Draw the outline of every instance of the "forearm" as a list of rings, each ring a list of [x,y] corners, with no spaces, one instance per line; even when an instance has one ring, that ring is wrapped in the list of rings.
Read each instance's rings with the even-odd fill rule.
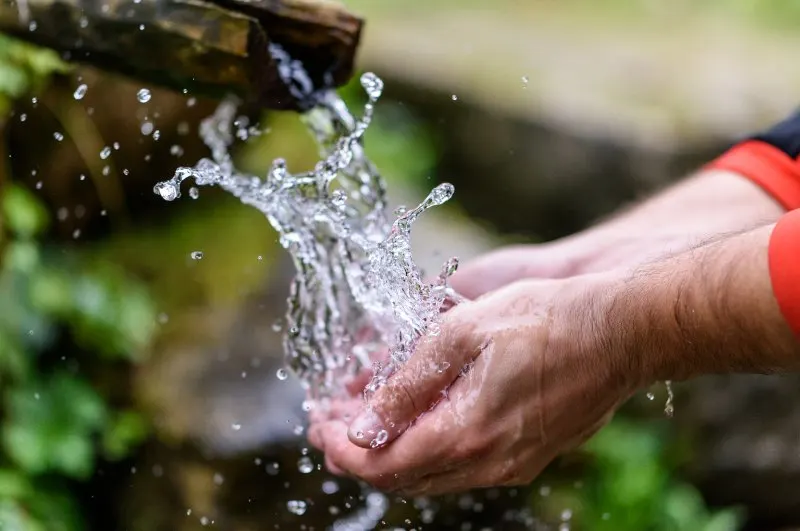
[[[705,170],[672,186],[639,204],[624,210],[607,220],[583,232],[556,243],[575,256],[574,269],[581,272],[601,271],[622,264],[637,264],[696,244],[712,235],[734,232],[775,221],[784,211],[780,204],[761,188],[743,176],[727,171]]]
[[[776,300],[770,275],[769,252],[770,238],[774,225],[767,225],[757,229],[726,237],[684,252],[665,260],[638,268],[621,281],[615,295],[610,296],[605,328],[612,336],[608,339],[643,385],[660,380],[681,380],[704,374],[736,372],[758,373],[800,370],[800,343],[791,330]]]

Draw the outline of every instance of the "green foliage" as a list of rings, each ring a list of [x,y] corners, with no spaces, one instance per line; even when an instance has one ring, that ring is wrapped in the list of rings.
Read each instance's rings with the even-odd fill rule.
[[[0,33],[0,112],[4,112],[10,101],[19,98],[25,94],[39,90],[53,73],[66,72],[69,68],[65,63],[61,61],[55,52],[28,44]]]
[[[82,529],[81,519],[67,482],[86,480],[93,474],[98,458],[113,460],[125,457],[147,434],[147,427],[138,412],[113,410],[87,377],[67,368],[68,364],[46,363],[45,358],[53,355],[57,340],[66,330],[71,341],[95,368],[105,359],[135,361],[142,355],[154,331],[155,311],[146,292],[110,264],[93,264],[79,257],[50,251],[36,240],[48,224],[47,213],[31,194],[19,187],[9,186],[0,198],[0,224],[7,232],[0,235],[0,425],[0,528],[24,531],[54,530],[75,531]]]
[[[568,494],[566,504],[577,509],[573,518],[579,528],[598,531],[737,531],[741,524],[741,513],[736,509],[710,510],[695,487],[674,476],[675,463],[669,457],[670,443],[669,432],[670,426],[632,421],[617,418],[588,442],[585,448],[593,459],[582,488],[571,500]]]

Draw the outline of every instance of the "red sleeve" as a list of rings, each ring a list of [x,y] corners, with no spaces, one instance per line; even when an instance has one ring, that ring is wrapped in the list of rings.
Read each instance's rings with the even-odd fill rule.
[[[800,162],[781,149],[771,144],[761,140],[749,140],[735,146],[715,160],[708,164],[706,168],[732,171],[749,179],[762,188],[788,210],[800,208]]]
[[[796,335],[800,338],[800,210],[795,210],[782,216],[771,233],[768,250],[769,269],[773,292],[784,317]]]

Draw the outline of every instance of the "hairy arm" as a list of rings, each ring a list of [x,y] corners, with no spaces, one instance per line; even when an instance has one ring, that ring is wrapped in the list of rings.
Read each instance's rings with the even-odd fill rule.
[[[604,326],[616,350],[623,352],[632,372],[641,376],[643,385],[659,380],[681,380],[704,374],[736,372],[765,373],[800,369],[800,343],[790,329],[775,297],[770,270],[770,238],[775,226],[771,224],[756,229],[718,238],[667,259],[637,268],[625,277],[616,293],[609,296],[610,303]]]
[[[714,235],[739,231],[777,220],[784,211],[783,207],[760,187],[748,179],[734,172],[710,169],[702,171],[617,214],[587,230],[568,237],[541,245],[514,245],[491,252],[464,265],[453,279],[454,288],[471,299],[522,278],[564,278],[580,274],[601,272],[620,267],[631,267],[693,246]]]

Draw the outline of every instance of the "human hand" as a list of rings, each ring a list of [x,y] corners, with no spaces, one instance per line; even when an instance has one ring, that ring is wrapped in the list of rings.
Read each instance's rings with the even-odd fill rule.
[[[340,414],[312,420],[308,440],[325,453],[327,466],[335,473],[354,475],[382,489],[413,495],[433,495],[479,487],[527,484],[556,456],[581,444],[608,420],[616,408],[636,390],[640,382],[622,354],[608,349],[601,324],[611,291],[608,277],[596,275],[558,281],[523,281],[512,284],[475,301],[461,304],[445,314],[439,335],[424,337],[415,354],[371,399],[368,407],[349,426],[346,417],[359,411],[354,402],[340,404]]]

